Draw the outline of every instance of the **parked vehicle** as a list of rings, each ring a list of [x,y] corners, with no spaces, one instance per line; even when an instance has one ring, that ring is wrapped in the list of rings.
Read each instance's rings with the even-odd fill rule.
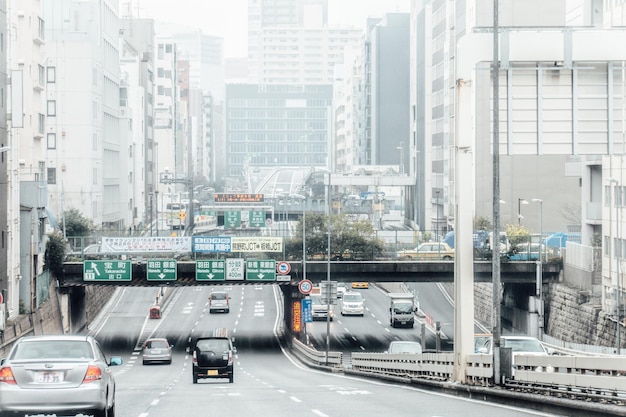
[[[144,343],[142,347],[142,364],[145,365],[149,363],[161,363],[172,364],[172,346],[166,338],[149,338]]]
[[[227,378],[231,384],[234,380],[234,354],[236,350],[233,346],[226,329],[221,328],[215,330],[211,336],[201,337],[196,338],[191,348],[192,358],[192,380],[195,385],[200,379],[211,378]]]
[[[354,292],[350,291],[345,293],[341,301],[341,315],[357,315],[364,316],[364,302],[365,300],[359,292]]]
[[[389,293],[390,303],[389,311],[390,313],[390,323],[392,327],[403,326],[412,328],[414,325],[414,315],[418,310],[418,303],[415,296],[411,293]]]
[[[420,244],[417,248],[413,249],[398,251],[397,253],[397,257],[402,260],[450,260],[454,259],[454,251],[446,242],[428,242]]]
[[[491,243],[494,233],[486,230],[475,230],[472,234],[474,258],[477,259],[492,259],[492,248]],[[500,230],[499,249],[500,256],[507,256],[511,250],[511,245],[506,232]],[[443,242],[447,244],[453,249],[455,248],[455,231],[450,231],[445,235]]]
[[[7,358],[2,359],[0,370],[0,415],[26,415],[53,414],[62,415],[91,414],[97,417],[113,416],[115,412],[115,381],[109,367],[123,364],[122,357],[113,356],[107,359],[98,342],[91,336],[67,335],[22,336],[13,346]]]
[[[209,296],[209,313],[219,312],[228,313],[230,309],[229,302],[230,298],[228,292],[224,291],[212,291]]]
[[[517,261],[536,261],[540,259],[540,257],[543,259],[547,259],[546,247],[537,243],[533,243],[529,245],[528,241],[523,243],[517,244],[509,257],[510,260]]]

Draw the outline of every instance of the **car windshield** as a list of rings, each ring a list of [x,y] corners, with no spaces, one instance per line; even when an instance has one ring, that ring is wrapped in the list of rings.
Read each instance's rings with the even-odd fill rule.
[[[398,303],[394,304],[394,311],[397,313],[408,313],[412,312],[413,305],[409,302],[405,302],[407,303]]]
[[[362,301],[362,296],[359,294],[345,294],[343,300],[349,302],[358,302]]]
[[[545,352],[545,350],[541,344],[538,340],[528,339],[503,339],[503,347],[511,348],[513,352]]]
[[[319,305],[324,305],[326,304],[322,302],[322,300],[321,296],[317,295],[313,295],[315,296],[311,296],[312,302],[312,304]]]
[[[92,358],[91,347],[88,341],[76,340],[74,341],[36,341],[20,343],[14,351],[11,359],[15,360],[34,359],[46,359],[69,358],[75,359],[84,358]]]
[[[202,351],[223,352],[229,350],[230,347],[227,339],[202,339],[197,342],[196,348]]]
[[[151,349],[159,349],[168,348],[169,346],[167,342],[163,340],[150,340],[146,342],[146,348]]]
[[[213,293],[211,296],[212,299],[215,300],[223,300],[227,299],[227,294],[225,293]]]

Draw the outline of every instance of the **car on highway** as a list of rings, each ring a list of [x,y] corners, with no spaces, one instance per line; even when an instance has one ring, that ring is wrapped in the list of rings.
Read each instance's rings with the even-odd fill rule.
[[[236,349],[228,335],[227,329],[222,328],[218,328],[209,336],[202,336],[195,339],[191,348],[192,360],[192,380],[195,385],[199,380],[209,378],[227,378],[231,384],[234,380],[234,356]]]
[[[23,415],[54,414],[58,415],[91,414],[97,417],[113,416],[115,412],[115,380],[109,367],[122,365],[123,361],[121,357],[113,356],[107,359],[98,342],[92,336],[76,335],[44,335],[40,336],[26,336],[16,340],[7,357],[0,361],[0,415]]]
[[[329,316],[331,321],[333,321],[334,315],[334,305],[327,305],[322,298],[321,294],[314,294],[310,296],[311,302],[312,320],[326,320]]]
[[[356,281],[351,283],[351,288],[354,289],[368,289],[369,287],[369,283],[366,281]]]
[[[448,261],[454,259],[454,250],[446,242],[427,242],[421,244],[414,249],[402,250],[397,252],[397,258],[401,260],[444,260]]]
[[[548,356],[554,354],[554,350],[545,346],[539,339],[530,336],[516,335],[508,335],[506,336],[501,336],[501,347],[512,349],[513,356],[520,355]],[[493,337],[489,337],[485,342],[482,347],[478,349],[478,353],[488,354],[492,354],[493,350]]]
[[[422,354],[422,347],[420,342],[412,341],[401,341],[398,340],[390,342],[390,343],[386,353],[395,354]]]
[[[209,313],[221,312],[225,313],[229,313],[230,307],[229,303],[230,297],[227,291],[212,291],[208,297],[209,301]]]
[[[151,363],[161,363],[172,364],[172,349],[173,347],[166,338],[149,338],[142,344],[142,364],[145,365]]]
[[[361,293],[357,292],[349,291],[344,294],[341,300],[341,304],[340,308],[342,316],[349,315],[357,315],[364,316],[364,299]]]
[[[344,296],[343,295],[347,290],[346,284],[342,282],[338,282],[337,285],[337,298],[340,299]]]

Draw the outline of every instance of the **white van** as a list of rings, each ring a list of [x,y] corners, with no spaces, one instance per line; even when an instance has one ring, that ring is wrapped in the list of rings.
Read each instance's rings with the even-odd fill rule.
[[[364,316],[364,303],[365,299],[362,297],[361,293],[357,292],[350,291],[344,293],[341,302],[341,315],[357,315]]]

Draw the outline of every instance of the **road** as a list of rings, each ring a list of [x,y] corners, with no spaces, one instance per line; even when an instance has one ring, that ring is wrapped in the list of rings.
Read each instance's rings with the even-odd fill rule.
[[[281,417],[305,416],[324,417],[356,416],[365,417],[388,415],[396,417],[437,416],[482,417],[486,415],[512,416],[546,416],[550,415],[447,396],[402,385],[327,373],[307,368],[282,349],[276,336],[276,330],[280,323],[278,312],[282,310],[279,290],[272,286],[234,286],[229,289],[232,298],[230,314],[208,314],[207,300],[210,287],[184,287],[173,290],[160,320],[147,319],[148,308],[154,301],[154,288],[128,288],[123,290],[104,320],[97,322],[92,329],[108,354],[122,355],[126,363],[120,368],[112,368],[117,381],[117,417],[158,417],[212,415],[226,417],[247,415]],[[215,327],[227,327],[237,348],[234,383],[230,385],[227,380],[207,380],[192,384],[189,355],[184,351],[191,335],[209,332]],[[366,292],[368,309],[366,317],[352,317],[333,321],[333,340],[347,339],[344,344],[373,350],[370,341],[378,349],[394,336],[387,334],[386,303],[378,304],[385,296],[372,288]],[[143,365],[135,349],[136,342],[148,336],[166,336],[175,345],[173,363],[169,365]],[[346,329],[354,328],[364,336],[360,340],[353,341]],[[417,333],[410,329],[393,329],[393,333],[404,331],[408,335]],[[361,327],[374,322],[380,327],[371,327],[367,332]]]

